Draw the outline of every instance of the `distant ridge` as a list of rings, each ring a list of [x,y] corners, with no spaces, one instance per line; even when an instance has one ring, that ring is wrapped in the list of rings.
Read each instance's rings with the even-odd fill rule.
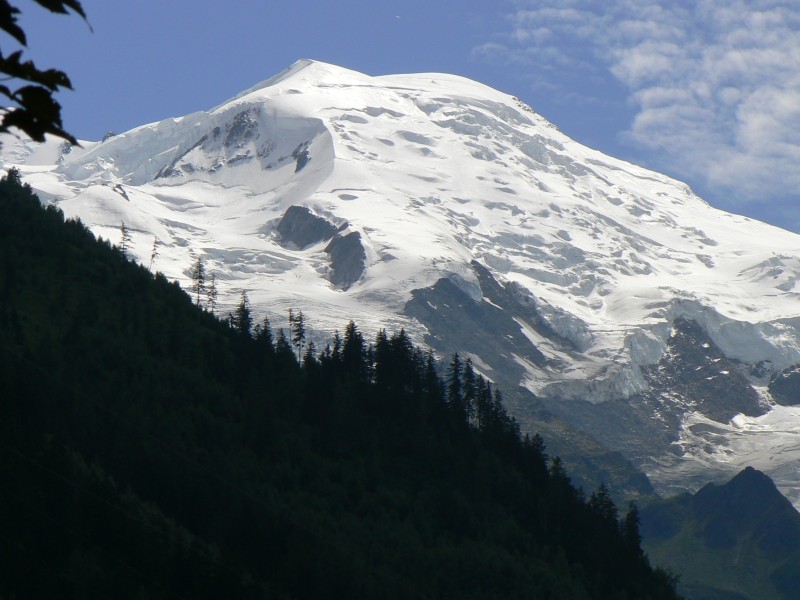
[[[641,512],[644,546],[654,563],[681,572],[681,589],[690,600],[699,600],[734,597],[754,600],[795,599],[800,585],[800,515],[765,474],[751,467],[747,467],[724,485],[708,484],[693,495],[685,495],[647,505]]]

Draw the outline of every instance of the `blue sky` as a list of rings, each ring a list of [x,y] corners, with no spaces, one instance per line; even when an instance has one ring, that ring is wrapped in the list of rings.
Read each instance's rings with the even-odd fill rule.
[[[323,60],[373,75],[416,72],[449,72],[472,78],[519,97],[573,138],[607,153],[664,172],[686,182],[713,205],[800,231],[800,4],[795,0],[495,0],[321,1],[235,0],[226,4],[209,0],[82,0],[94,32],[77,17],[54,16],[24,0],[19,0],[32,58],[41,66],[61,68],[71,76],[76,91],[60,94],[66,128],[81,139],[98,139],[108,130],[120,132],[148,122],[210,108],[301,58]]]

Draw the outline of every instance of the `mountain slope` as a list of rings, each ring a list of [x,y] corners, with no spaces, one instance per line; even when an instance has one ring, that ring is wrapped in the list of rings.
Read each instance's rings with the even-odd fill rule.
[[[253,335],[197,308],[180,288],[126,260],[121,250],[96,241],[79,223],[68,221],[12,179],[0,181],[0,481],[0,556],[3,562],[0,595],[5,598],[382,598],[568,598],[592,600],[627,598],[677,599],[668,576],[650,567],[641,551],[636,529],[621,527],[608,500],[588,504],[555,463],[549,470],[540,440],[523,438],[490,389],[471,377],[480,392],[479,422],[468,421],[460,403],[467,400],[468,370],[463,371],[464,394],[448,393],[433,364],[400,333],[378,339],[371,354],[355,325],[349,325],[340,348],[298,361],[285,339],[272,340],[263,326]]]
[[[749,467],[723,485],[708,484],[692,496],[685,495],[646,506],[641,512],[644,546],[655,563],[681,572],[682,589],[691,600],[712,600],[718,598],[750,598],[754,600],[789,599],[797,596],[800,567],[800,515],[766,475]]]
[[[321,340],[352,317],[370,332],[384,325],[401,327],[443,355],[456,351],[468,354],[480,371],[509,390],[519,386],[520,416],[535,395],[550,410],[628,456],[663,489],[693,488],[695,477],[724,476],[748,463],[768,468],[791,498],[800,500],[792,467],[799,453],[787,449],[776,464],[766,458],[795,443],[800,414],[790,405],[773,410],[770,383],[800,364],[800,320],[797,316],[800,238],[794,234],[712,208],[679,182],[576,144],[518,100],[467,79],[439,74],[373,77],[318,62],[302,61],[209,111],[151,124],[67,153],[56,146],[33,149],[24,140],[2,148],[6,164],[18,164],[25,178],[42,196],[108,239],[118,240],[122,221],[132,234],[132,253],[143,263],[187,283],[192,264],[201,257],[216,276],[223,305],[231,308],[245,289],[255,307],[274,317],[302,304]],[[710,374],[684,360],[714,361],[710,354],[672,351],[677,322],[693,323],[728,366]],[[655,421],[663,423],[663,443],[648,451],[645,435],[630,441],[612,432],[638,430]],[[726,398],[695,398],[710,378],[744,401],[725,406]],[[696,423],[719,423],[713,440]],[[675,459],[661,460],[665,449],[678,449]],[[781,395],[784,406],[800,401]],[[745,406],[743,417],[730,421]]]

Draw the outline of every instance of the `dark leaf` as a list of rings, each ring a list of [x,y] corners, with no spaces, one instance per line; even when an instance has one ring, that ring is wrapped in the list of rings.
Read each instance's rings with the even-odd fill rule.
[[[77,0],[34,0],[36,3],[50,11],[55,13],[68,14],[68,9],[71,9],[85,19],[86,19],[86,15],[79,1]]]
[[[0,29],[1,29],[13,37],[19,42],[24,45],[26,45],[26,37],[24,32],[16,23],[17,20],[16,15],[20,13],[19,9],[10,5],[7,0],[0,0]]]
[[[0,133],[6,132],[13,128],[19,129],[27,134],[31,139],[41,142],[45,140],[44,135],[48,133],[65,139],[74,145],[78,145],[77,140],[58,125],[52,123],[44,124],[37,120],[37,117],[21,109],[16,109],[6,113],[0,123]]]
[[[44,131],[33,115],[22,109],[14,109],[5,113],[0,124],[0,132],[7,132],[13,128],[19,129],[36,141],[40,142],[44,141]]]
[[[21,51],[16,51],[7,56],[0,52],[0,71],[7,79],[24,81],[33,84],[24,86],[14,91],[5,85],[0,85],[0,97],[4,96],[16,106],[1,112],[0,133],[7,132],[12,128],[19,129],[36,141],[43,142],[47,133],[64,138],[73,144],[77,144],[77,140],[63,129],[61,119],[61,107],[52,94],[62,88],[72,89],[71,82],[65,73],[56,69],[41,70],[30,60],[23,61]],[[26,37],[24,31],[17,23],[17,17],[20,13],[19,9],[11,4],[9,0],[0,0],[0,30],[4,31],[21,44],[26,46]],[[87,20],[84,10],[79,0],[32,0],[38,5],[53,13],[68,14],[72,11]]]
[[[16,127],[24,132],[34,140],[40,142],[44,141],[46,132],[63,138],[76,145],[78,140],[63,130],[60,113],[61,107],[52,97],[49,91],[39,86],[26,86],[14,92],[11,97],[20,107],[8,111],[4,116],[0,128],[0,132],[7,131],[12,127]]]
[[[17,51],[4,58],[0,55],[0,71],[14,78],[20,79],[39,84],[53,91],[57,91],[61,87],[72,89],[70,81],[66,74],[61,71],[54,69],[49,69],[43,72],[37,68],[31,60],[21,62],[22,51]]]
[[[41,86],[29,85],[18,89],[13,94],[13,98],[22,108],[33,111],[37,114],[42,116],[43,120],[51,120],[58,119],[60,106],[53,98],[50,92]]]

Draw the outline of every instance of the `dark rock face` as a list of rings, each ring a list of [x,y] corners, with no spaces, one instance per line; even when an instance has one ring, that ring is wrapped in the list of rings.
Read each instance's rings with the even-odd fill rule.
[[[599,404],[577,401],[564,402],[557,399],[543,399],[545,406],[578,428],[588,432],[601,443],[621,452],[637,466],[646,469],[672,455],[680,456],[684,449],[676,444],[685,414],[697,411],[720,423],[726,423],[738,413],[754,416],[764,414],[766,409],[761,404],[758,396],[737,365],[727,358],[696,322],[680,318],[673,323],[673,334],[668,341],[667,349],[658,364],[641,368],[649,389],[635,396],[610,400]],[[705,425],[695,425],[694,428],[706,427],[713,437],[714,430]]]
[[[535,303],[529,292],[517,283],[513,282],[502,285],[494,278],[489,270],[476,261],[472,261],[472,266],[477,276],[483,295],[496,305],[503,307],[513,315],[520,317],[536,332],[552,340],[556,340],[565,347],[572,348],[573,344],[568,340],[560,336],[546,323],[537,310]],[[537,366],[543,364],[536,361]]]
[[[226,126],[227,133],[224,142],[224,147],[228,148],[235,147],[240,147],[257,135],[258,124],[258,120],[251,110],[245,110],[235,115],[230,124]]]
[[[535,423],[536,431],[540,433],[545,441],[547,450],[551,456],[559,456],[563,461],[569,475],[575,485],[586,490],[595,490],[602,483],[607,487],[618,506],[623,507],[633,498],[651,498],[657,495],[647,476],[636,468],[622,453],[609,450],[587,435],[565,428],[557,432],[539,422]]]
[[[314,244],[331,239],[336,233],[336,227],[326,220],[313,214],[308,208],[300,206],[291,206],[286,211],[278,224],[277,230],[281,237],[281,243],[285,245],[292,244],[298,249],[302,249]]]
[[[366,266],[366,253],[362,245],[360,232],[352,232],[344,236],[336,235],[325,248],[325,252],[329,254],[331,263],[330,281],[336,286],[346,290],[363,276]]]
[[[774,400],[779,404],[787,406],[796,405],[800,404],[800,365],[796,365],[782,371],[774,376],[770,382],[768,388]]]
[[[352,232],[343,236],[339,232],[343,227],[338,228],[327,220],[312,213],[308,208],[300,206],[292,206],[287,209],[276,228],[282,245],[302,249],[330,239],[324,251],[329,255],[331,270],[329,278],[334,285],[342,289],[347,289],[362,277],[366,268],[366,253],[362,244],[360,232]]]
[[[204,145],[208,141],[208,136],[204,135],[182,155],[174,160],[168,165],[161,169],[154,177],[154,179],[176,177],[194,170],[193,166],[190,164],[180,164],[184,156],[196,148]],[[217,131],[218,127],[214,130]]]
[[[271,130],[258,109],[249,108],[232,115],[228,122],[215,127],[197,139],[194,144],[157,172],[154,178],[169,178],[192,175],[199,172],[215,173],[225,166],[244,165],[256,161],[263,170],[273,170],[294,162],[295,174],[306,167],[312,159],[310,148],[314,138],[320,131],[313,121],[306,122],[308,138],[300,142],[289,152],[286,147],[281,148],[281,155],[275,151],[281,142],[285,132]],[[211,159],[211,165],[207,167],[205,161],[198,162],[194,155],[199,150],[207,159]]]
[[[490,366],[513,355],[540,367],[547,362],[546,358],[522,332],[522,328],[515,318],[527,322],[539,319],[533,307],[522,308],[518,301],[511,299],[511,292],[494,279],[488,271],[480,267],[476,271],[484,298],[476,301],[451,279],[442,278],[433,287],[414,290],[411,298],[404,307],[404,312],[425,325],[428,331],[426,343],[443,355],[459,352],[480,356],[483,362]],[[521,379],[525,370],[520,366],[512,373],[481,370],[497,382],[506,382],[504,387],[509,388]]]
[[[635,468],[621,453],[613,451],[598,443],[591,433],[577,430],[564,420],[544,408],[530,391],[516,387],[524,373],[523,367],[515,362],[516,368],[509,368],[507,358],[512,356],[538,366],[546,366],[549,360],[522,331],[523,325],[552,341],[566,352],[571,351],[572,343],[557,336],[540,315],[532,298],[513,284],[503,284],[479,263],[473,263],[482,298],[477,300],[453,279],[442,278],[431,287],[414,290],[404,309],[405,314],[416,319],[427,328],[426,343],[443,357],[456,352],[480,357],[480,364],[475,367],[502,389],[506,406],[518,421],[523,430],[542,435],[549,454],[562,458],[574,483],[589,491],[604,483],[619,502],[632,497],[654,496],[655,492],[646,476]],[[494,369],[502,363],[503,371]]]
[[[667,352],[658,365],[642,369],[652,389],[660,391],[669,390],[687,399],[702,413],[713,420],[724,423],[740,413],[750,416],[759,416],[766,412],[759,400],[758,395],[734,363],[728,359],[696,322],[681,317],[673,323],[674,332],[668,341]]]
[[[424,342],[442,356],[449,356],[455,352],[480,357],[475,367],[502,390],[506,407],[518,421],[523,431],[538,433],[543,437],[549,454],[562,459],[574,483],[588,490],[595,490],[601,482],[608,487],[616,501],[623,503],[633,497],[653,497],[655,493],[648,478],[621,453],[599,443],[591,428],[580,430],[547,408],[528,390],[517,386],[525,371],[518,360],[546,368],[551,362],[534,344],[522,328],[546,338],[566,356],[575,349],[572,342],[557,335],[541,315],[530,293],[513,283],[501,282],[479,263],[472,262],[482,297],[476,299],[457,279],[443,278],[430,287],[414,290],[404,309],[405,314],[422,323],[428,332]],[[517,360],[508,361],[513,355]]]
[[[295,171],[296,173],[302,170],[308,163],[311,159],[308,147],[309,147],[309,142],[305,142],[299,145],[291,154],[292,158],[296,161]]]

